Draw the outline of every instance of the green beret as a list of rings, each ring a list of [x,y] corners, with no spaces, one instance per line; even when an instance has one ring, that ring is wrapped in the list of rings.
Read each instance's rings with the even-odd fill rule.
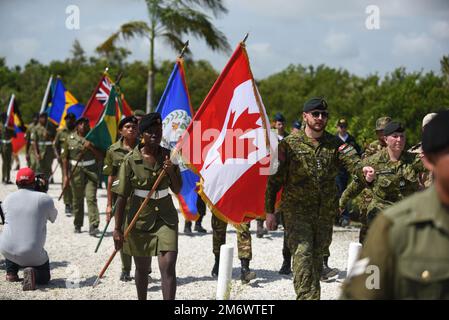
[[[312,98],[305,103],[303,108],[303,112],[309,112],[313,110],[327,110],[328,106],[327,103],[324,98],[318,97],[314,97],[316,98]]]
[[[422,147],[425,154],[430,154],[437,153],[443,151],[449,147],[449,109],[438,113],[428,124],[424,127],[422,137]]]
[[[160,114],[156,112],[151,112],[153,113],[146,114],[141,120],[139,124],[139,132],[142,133],[144,132],[154,125],[161,125],[162,123],[161,115]]]

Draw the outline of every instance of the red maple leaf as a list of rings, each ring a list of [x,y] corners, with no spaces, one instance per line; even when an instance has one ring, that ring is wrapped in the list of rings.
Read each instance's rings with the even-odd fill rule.
[[[218,152],[219,152],[223,164],[228,159],[235,159],[239,158],[244,159],[248,159],[248,155],[253,152],[259,149],[253,143],[254,138],[240,138],[250,131],[262,127],[256,123],[260,117],[260,113],[249,113],[249,108],[246,108],[244,112],[239,117],[234,124],[235,111],[231,113],[231,115],[226,130],[226,134],[222,144],[219,148]]]

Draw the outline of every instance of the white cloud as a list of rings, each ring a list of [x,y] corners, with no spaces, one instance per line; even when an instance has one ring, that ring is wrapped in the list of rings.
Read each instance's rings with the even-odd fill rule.
[[[324,44],[326,49],[326,53],[332,56],[340,58],[352,58],[358,56],[360,50],[354,44],[351,38],[348,34],[340,32],[333,32],[333,31],[328,34],[324,40]]]
[[[436,21],[431,27],[431,31],[432,35],[439,39],[449,39],[449,23],[445,21]]]
[[[394,37],[394,40],[392,52],[395,56],[406,57],[411,55],[415,55],[415,59],[418,59],[423,56],[431,56],[435,48],[436,44],[435,40],[428,36],[428,35],[424,33],[419,35],[415,34],[407,35],[400,34]]]

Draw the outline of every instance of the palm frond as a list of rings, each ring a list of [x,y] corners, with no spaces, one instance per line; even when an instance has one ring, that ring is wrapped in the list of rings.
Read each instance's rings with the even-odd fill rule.
[[[139,36],[148,36],[151,30],[148,26],[146,22],[142,21],[134,21],[123,24],[118,31],[114,33],[95,49],[99,53],[107,53],[116,50],[116,43],[121,39],[128,40],[134,37]]]

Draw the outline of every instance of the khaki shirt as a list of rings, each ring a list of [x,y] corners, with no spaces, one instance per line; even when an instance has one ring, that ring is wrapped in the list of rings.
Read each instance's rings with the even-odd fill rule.
[[[417,193],[386,210],[375,219],[370,229],[359,259],[354,265],[343,287],[342,298],[349,299],[449,299],[449,209],[442,204],[434,187],[434,185],[422,192]]]
[[[33,129],[31,135],[31,140],[36,142],[38,146],[39,152],[40,153],[42,157],[44,157],[46,152],[52,152],[52,145],[49,143],[52,143],[56,134],[56,130],[54,125],[50,123],[49,122],[47,126],[42,126],[39,122]]]
[[[127,198],[131,197],[131,207],[126,218],[125,227],[128,225],[144,200],[144,198],[137,196],[132,193],[137,189],[150,191],[162,170],[164,160],[166,156],[170,156],[170,150],[161,147],[161,152],[156,164],[153,168],[144,160],[139,149],[143,146],[139,145],[125,156],[119,170],[117,178],[113,183],[112,192]],[[147,205],[142,211],[136,224],[135,228],[139,230],[150,230],[153,226],[159,216],[167,225],[176,225],[178,222],[178,216],[177,211],[173,204],[172,197],[169,195],[160,199],[150,199]],[[166,174],[155,191],[169,188],[171,184],[170,178]],[[179,167],[175,166],[176,173],[181,180]]]
[[[70,134],[74,132],[74,130],[70,130],[66,127],[57,132],[56,137],[55,135],[54,145],[59,154],[61,153],[63,146],[67,138]]]
[[[79,136],[76,132],[72,132],[72,133],[68,135],[62,149],[61,154],[61,158],[69,161],[75,161],[79,160],[80,154],[84,150],[84,146],[83,146],[86,141],[84,137]],[[95,156],[91,151],[87,149],[82,156],[81,161],[86,162],[84,161],[96,160]],[[96,172],[97,170],[97,162],[93,163],[95,164],[88,166],[82,168],[85,170]]]
[[[123,147],[123,139],[121,138],[120,140],[110,146],[107,151],[104,159],[103,174],[109,176],[117,176],[122,162],[124,158],[130,151]]]

